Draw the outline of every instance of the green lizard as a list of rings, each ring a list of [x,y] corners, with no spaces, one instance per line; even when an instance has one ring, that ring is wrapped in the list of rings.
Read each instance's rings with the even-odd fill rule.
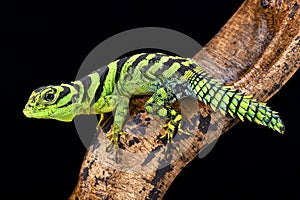
[[[113,129],[106,136],[110,139],[112,144],[117,148],[119,144],[120,137],[125,138],[126,134],[122,130],[123,124],[128,113],[128,108],[129,100],[132,95],[138,95],[153,94],[145,105],[145,110],[150,113],[162,118],[166,118],[165,131],[161,138],[167,138],[168,143],[171,142],[173,136],[180,128],[181,114],[171,107],[169,104],[185,96],[193,96],[207,104],[214,110],[218,110],[224,115],[236,116],[243,121],[245,119],[270,128],[280,133],[284,133],[284,126],[282,121],[276,111],[272,111],[267,105],[256,100],[240,91],[236,90],[231,86],[227,86],[211,76],[198,64],[193,59],[167,55],[160,53],[142,53],[119,59],[95,71],[83,78],[70,83],[71,84],[52,85],[39,88],[33,91],[23,111],[25,115],[30,118],[35,118],[54,119],[67,122],[72,120],[75,116],[83,114],[101,114],[114,111],[115,112]]]

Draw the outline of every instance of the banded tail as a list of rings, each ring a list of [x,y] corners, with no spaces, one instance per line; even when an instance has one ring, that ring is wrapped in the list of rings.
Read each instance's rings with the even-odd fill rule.
[[[209,75],[202,68],[198,67],[193,70],[196,71],[192,76],[188,78],[192,84],[193,89],[198,98],[206,104],[210,105],[214,111],[217,109],[224,115],[228,113],[231,117],[235,118],[236,116],[243,121],[246,119],[252,122],[254,122],[260,125],[266,126],[282,134],[283,134],[285,129],[284,125],[277,112],[272,110],[266,103],[259,102],[251,96],[247,95],[240,91],[236,90],[231,86],[225,86],[220,82]]]

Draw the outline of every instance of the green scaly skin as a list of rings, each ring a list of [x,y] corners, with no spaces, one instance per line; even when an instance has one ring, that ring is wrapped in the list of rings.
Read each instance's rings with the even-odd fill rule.
[[[218,110],[224,115],[229,115],[234,118],[236,116],[243,121],[245,119],[270,128],[280,133],[284,133],[284,125],[276,111],[272,111],[265,103],[261,103],[230,86],[226,86],[222,83],[214,78],[206,72],[192,59],[175,56],[171,56],[159,53],[142,53],[127,57],[117,60],[95,71],[83,78],[70,83],[71,84],[52,85],[39,88],[33,91],[23,111],[26,117],[32,118],[53,119],[70,122],[75,116],[83,114],[101,114],[114,111],[115,112],[113,129],[107,135],[117,149],[120,136],[125,138],[125,134],[122,130],[123,124],[128,111],[129,98],[133,95],[140,95],[153,94],[147,102],[145,106],[145,110],[152,114],[156,115],[167,120],[164,126],[166,129],[165,134],[160,138],[167,138],[167,142],[171,142],[173,136],[180,128],[181,114],[174,110],[169,104],[185,96],[194,96],[208,105],[214,110]]]

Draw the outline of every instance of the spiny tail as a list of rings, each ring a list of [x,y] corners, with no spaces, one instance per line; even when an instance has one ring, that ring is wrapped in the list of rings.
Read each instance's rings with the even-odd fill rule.
[[[245,95],[244,93],[238,92],[235,91],[230,89],[227,93],[226,95],[231,96],[232,96],[227,105],[226,109],[227,109],[229,114],[230,114],[233,118],[236,114],[243,122],[245,118],[252,122],[254,122],[260,125],[266,126],[283,134],[284,132],[284,125],[282,121],[276,111],[274,111],[268,106],[264,103],[259,102],[255,99],[254,99],[250,96]]]
[[[250,121],[270,128],[283,134],[285,128],[283,123],[276,111],[271,110],[271,108],[264,103],[259,102],[251,96],[245,95],[243,92],[236,90],[231,86],[225,86],[220,82],[210,76],[201,69],[200,72],[196,72],[192,82],[192,86],[199,99],[205,103],[211,106],[213,110],[220,110],[222,114],[226,115],[227,113],[233,118],[237,116],[243,121],[246,119]]]

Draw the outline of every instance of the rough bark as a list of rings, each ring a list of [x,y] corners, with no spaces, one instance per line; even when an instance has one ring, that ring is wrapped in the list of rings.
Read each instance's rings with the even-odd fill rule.
[[[194,135],[190,136],[180,133],[176,135],[174,140],[184,157],[179,157],[179,153],[175,145],[168,145],[168,149],[157,137],[163,131],[156,127],[161,127],[163,121],[143,112],[143,106],[148,97],[132,98],[130,105],[130,118],[123,129],[129,134],[119,153],[119,163],[114,162],[114,154],[105,149],[108,143],[104,132],[109,132],[112,122],[112,116],[108,117],[106,122],[102,125],[103,129],[88,150],[81,167],[78,183],[69,200],[82,199],[162,199],[169,186],[182,169],[206,147],[238,121],[227,117],[220,117],[219,112],[214,112],[207,106],[192,99],[185,99],[174,106],[184,111],[184,128]],[[213,39],[202,49],[194,57],[204,68],[226,84],[232,84],[237,88],[246,92],[261,101],[266,101],[270,98],[284,85],[300,66],[300,35],[299,31],[300,23],[300,2],[295,0],[279,0],[275,1],[259,0],[249,0],[244,2],[236,12]]]

